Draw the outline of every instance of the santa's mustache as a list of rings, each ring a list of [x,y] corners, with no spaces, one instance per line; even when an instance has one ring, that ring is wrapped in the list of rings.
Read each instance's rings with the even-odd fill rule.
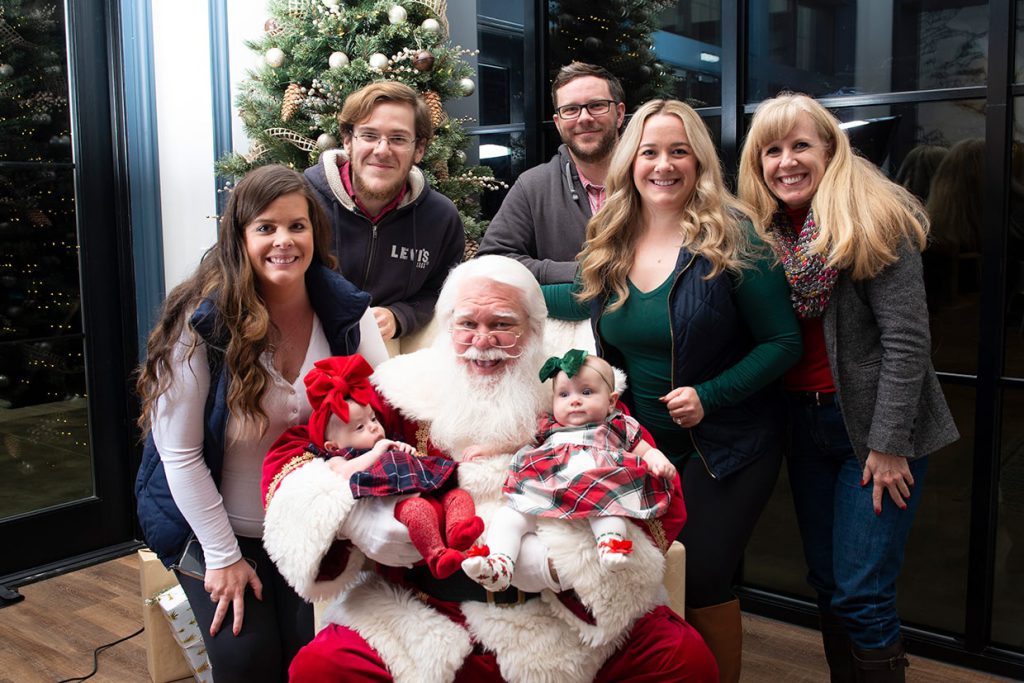
[[[461,353],[456,352],[455,355],[463,359],[473,361],[491,361],[517,359],[523,354],[521,353],[514,355],[507,352],[507,350],[498,348],[491,348],[484,350],[471,346]]]

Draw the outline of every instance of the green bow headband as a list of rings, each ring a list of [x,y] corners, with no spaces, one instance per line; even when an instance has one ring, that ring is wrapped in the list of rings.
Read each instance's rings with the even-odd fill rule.
[[[542,382],[554,377],[560,372],[564,372],[570,378],[574,377],[581,370],[588,355],[588,351],[577,349],[572,349],[560,358],[556,356],[548,359],[543,365],[538,376]],[[596,369],[592,368],[601,378],[611,391],[615,391],[614,387],[610,385],[605,375]]]

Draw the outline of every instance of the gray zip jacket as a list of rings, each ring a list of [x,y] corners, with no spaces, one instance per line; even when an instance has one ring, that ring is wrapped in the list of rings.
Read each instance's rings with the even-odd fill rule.
[[[920,252],[905,240],[898,252],[898,260],[870,279],[854,282],[847,271],[841,272],[823,319],[826,349],[844,420],[853,449],[862,467],[870,450],[914,459],[925,456],[956,440],[959,436],[931,362],[930,338]]]
[[[551,284],[573,282],[577,268],[576,257],[585,239],[586,225],[592,215],[587,195],[565,145],[561,145],[557,153],[549,162],[526,171],[515,182],[489,226],[480,244],[479,254],[498,254],[516,259],[531,271],[540,284]]]

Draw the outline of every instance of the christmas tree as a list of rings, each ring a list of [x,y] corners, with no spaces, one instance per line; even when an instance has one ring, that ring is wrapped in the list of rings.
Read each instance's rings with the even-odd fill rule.
[[[447,117],[442,103],[451,98],[471,95],[475,89],[471,68],[463,58],[469,52],[448,43],[444,0],[383,0],[271,0],[263,38],[247,42],[248,47],[264,56],[264,65],[242,82],[236,103],[252,146],[246,155],[232,154],[217,162],[220,175],[237,178],[255,166],[280,162],[300,170],[315,164],[321,151],[338,147],[341,135],[336,117],[347,95],[372,82],[382,80],[400,81],[421,92],[431,111],[436,133],[419,165],[432,187],[450,198],[458,206],[469,240],[478,238],[487,226],[480,217],[480,192],[503,186],[486,167],[468,165],[464,150],[469,141],[461,120]]]
[[[625,88],[627,112],[631,112],[642,103],[655,98],[671,97],[674,90],[670,71],[655,58],[651,35],[658,27],[658,14],[666,8],[675,5],[675,0],[606,0],[598,3],[593,0],[553,0],[550,10],[550,82],[558,68],[575,60],[602,66],[618,78]]]
[[[0,7],[0,160],[11,163],[0,170],[0,407],[12,408],[67,399],[85,392],[73,173],[67,166],[72,157],[67,92],[63,17],[57,4],[28,1],[6,0]]]

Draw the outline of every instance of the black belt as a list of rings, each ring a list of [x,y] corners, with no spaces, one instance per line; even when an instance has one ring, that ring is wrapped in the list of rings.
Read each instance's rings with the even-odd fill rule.
[[[835,404],[835,392],[790,391],[789,394],[802,402],[820,407],[829,406]]]
[[[498,592],[488,591],[464,574],[459,572],[446,579],[439,579],[433,576],[424,565],[407,571],[406,578],[410,587],[418,590],[425,595],[438,600],[452,602],[485,602],[496,605],[509,606],[523,603],[539,596],[539,593],[524,592],[514,587]]]

